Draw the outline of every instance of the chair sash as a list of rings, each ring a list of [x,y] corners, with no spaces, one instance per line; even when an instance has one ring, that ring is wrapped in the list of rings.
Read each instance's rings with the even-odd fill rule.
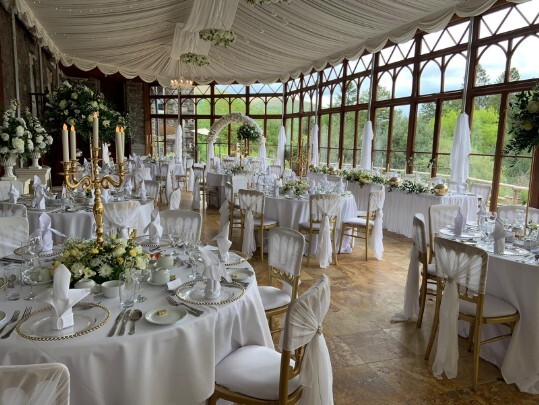
[[[285,350],[292,351],[306,344],[302,368],[300,374],[300,382],[303,386],[303,392],[301,400],[301,404],[318,405],[333,405],[332,378],[331,363],[327,346],[323,333],[322,323],[329,308],[330,300],[329,279],[324,274],[315,285],[291,304],[287,317],[287,328],[281,339],[281,347]]]
[[[230,223],[230,204],[229,202],[226,198],[219,209],[220,215],[220,221],[219,232],[221,232],[224,228],[226,226]]]
[[[340,202],[338,198],[319,198],[313,200],[315,211],[316,209],[315,217],[321,221],[320,225],[319,234],[318,248],[316,256],[319,261],[321,268],[327,268],[331,262],[331,258],[333,253],[333,249],[331,241],[331,232],[330,217],[333,217],[337,215],[339,210]]]
[[[200,181],[202,181],[203,177],[203,171],[193,170],[195,172],[194,176],[193,195],[192,210],[196,210],[200,209]]]
[[[446,280],[440,308],[440,316],[436,357],[433,366],[433,375],[437,378],[442,378],[444,371],[448,379],[457,376],[459,354],[458,343],[458,324],[459,302],[458,284],[467,286],[469,290],[484,294],[486,283],[486,266],[489,258],[483,250],[484,255],[475,253],[480,249],[464,245],[458,245],[452,241],[437,238],[434,242],[436,263],[436,275]],[[485,277],[481,277],[483,268]],[[451,246],[458,246],[458,251]]]
[[[181,190],[180,189],[176,190],[175,190],[170,194],[169,199],[169,210],[176,210],[180,209],[181,199]]]
[[[383,189],[382,191],[374,192],[369,195],[369,200],[371,213],[374,212],[376,216],[375,219],[371,238],[369,242],[371,248],[374,252],[375,258],[381,261],[384,250],[383,243],[383,231],[382,227],[383,221],[383,207],[385,199],[385,192]]]
[[[120,230],[120,237],[124,239],[129,239],[129,233],[128,228],[138,228],[138,211],[140,204],[135,201],[126,201],[128,202],[110,203],[104,204],[104,212],[103,212],[105,223],[109,226]]]
[[[249,258],[251,258],[253,253],[256,249],[256,245],[254,229],[254,216],[253,211],[256,211],[257,207],[260,203],[260,197],[256,195],[240,194],[240,205],[244,211],[244,230],[243,237],[242,252],[248,255]]]

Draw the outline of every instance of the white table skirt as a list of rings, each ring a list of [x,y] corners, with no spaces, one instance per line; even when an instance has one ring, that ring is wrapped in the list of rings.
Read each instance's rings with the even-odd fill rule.
[[[52,228],[57,230],[68,237],[80,237],[85,239],[89,239],[93,237],[95,233],[95,220],[92,212],[80,211],[76,212],[55,212],[49,213],[52,223]],[[144,235],[143,229],[151,222],[151,213],[154,207],[152,202],[148,202],[140,205],[139,214],[139,224],[137,230],[137,235]],[[29,210],[28,211],[29,230],[30,234],[39,228],[39,218],[41,212]],[[55,243],[62,243],[64,238],[53,233],[53,239]]]
[[[518,263],[506,257],[490,255],[489,260],[487,283],[487,293],[500,298],[512,304],[519,312],[520,318],[511,337],[481,346],[481,357],[495,364],[500,368],[504,380],[509,384],[515,383],[521,391],[539,395],[539,296],[538,292],[539,280],[539,265]],[[482,325],[482,340],[507,332],[507,327],[495,325]],[[460,335],[468,336],[468,323],[460,322]]]
[[[429,207],[436,204],[451,205],[460,205],[463,216],[469,221],[477,222],[478,198],[476,195],[457,195],[437,196],[429,194],[409,194],[400,190],[394,190],[389,193],[386,187],[386,196],[383,211],[384,215],[383,222],[383,227],[389,231],[397,233],[411,238],[413,235],[413,216],[417,213],[422,213],[425,218],[427,231],[429,226],[428,213]]]
[[[218,187],[218,193],[219,199],[217,202],[211,201],[208,202],[208,205],[213,206],[219,208],[223,201],[225,201],[226,195],[226,191],[225,187],[228,182],[240,184],[244,184],[242,188],[247,188],[247,175],[240,175],[236,176],[231,174],[218,173],[214,172],[208,172],[206,176],[206,185],[212,187]]]
[[[0,365],[30,364],[48,362],[61,362],[69,368],[71,379],[71,403],[79,405],[140,404],[200,404],[213,393],[215,365],[232,351],[244,345],[257,344],[274,348],[262,304],[253,276],[244,298],[227,305],[211,307],[199,306],[205,313],[197,318],[189,315],[173,325],[161,326],[150,324],[144,318],[137,322],[135,335],[110,338],[106,336],[120,310],[118,299],[107,299],[99,295],[94,298],[110,309],[111,317],[103,327],[87,335],[58,342],[34,342],[23,338],[15,333],[7,340],[3,341],[0,353]],[[163,288],[144,285],[142,293],[148,298],[144,303],[135,305],[145,313],[149,310],[172,308],[165,299]],[[24,300],[7,302],[3,293],[0,302],[3,311],[11,315],[15,309],[23,310],[28,303]],[[34,311],[42,307],[35,301],[32,305]],[[183,281],[186,272],[181,272]]]
[[[265,208],[264,213],[265,217],[276,220],[280,227],[286,227],[298,230],[300,222],[309,222],[309,200],[299,199],[289,199],[282,197],[266,197],[265,202]],[[341,225],[343,220],[356,216],[357,208],[355,200],[352,196],[343,196],[340,201],[340,210],[337,225],[337,235],[340,236]],[[351,253],[351,238],[348,237],[343,240],[341,253]],[[316,252],[316,246],[313,245],[312,252]]]

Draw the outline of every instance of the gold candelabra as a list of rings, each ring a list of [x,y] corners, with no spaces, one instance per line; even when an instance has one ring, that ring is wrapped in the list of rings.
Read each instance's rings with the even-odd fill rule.
[[[115,180],[111,175],[105,175],[99,178],[99,147],[92,147],[91,166],[90,174],[83,177],[77,181],[77,160],[63,161],[65,182],[66,186],[71,189],[76,189],[81,186],[85,190],[94,190],[94,199],[93,214],[95,219],[97,240],[98,244],[102,245],[104,240],[103,235],[103,215],[104,209],[101,196],[101,188],[108,189],[111,185],[114,187],[119,187],[123,184],[125,176],[124,166],[124,162],[117,163],[117,168],[119,179]]]

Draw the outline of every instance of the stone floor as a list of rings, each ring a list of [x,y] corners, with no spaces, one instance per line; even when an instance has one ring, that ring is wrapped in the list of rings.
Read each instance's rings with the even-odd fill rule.
[[[423,358],[430,332],[434,310],[434,302],[428,302],[421,330],[417,329],[415,323],[390,323],[391,316],[401,309],[408,262],[408,252],[411,245],[410,240],[402,236],[386,232],[384,236],[384,256],[382,261],[375,260],[371,255],[365,263],[363,245],[356,245],[353,253],[340,255],[338,265],[323,269],[318,267],[314,258],[309,266],[302,269],[300,292],[306,290],[316,278],[325,273],[329,276],[331,283],[331,305],[324,324],[324,333],[331,357],[334,381],[333,385],[335,404],[509,404],[539,404],[539,396],[520,393],[517,386],[505,384],[498,368],[490,363],[481,360],[479,372],[479,387],[475,393],[472,389],[473,358],[466,348],[464,340],[460,342],[460,355],[458,377],[451,380],[438,380],[433,377],[430,369],[434,356],[434,350],[429,364]],[[219,224],[219,213],[216,208],[203,211],[204,219],[202,239],[207,240],[216,235]],[[255,269],[259,285],[267,282],[267,264],[261,262],[257,251],[251,263]],[[233,238],[233,249],[239,249],[239,231]],[[190,208],[189,195],[185,195],[181,208]]]

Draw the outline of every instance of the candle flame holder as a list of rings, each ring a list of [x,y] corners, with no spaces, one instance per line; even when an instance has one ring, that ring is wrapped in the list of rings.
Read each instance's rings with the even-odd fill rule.
[[[68,188],[74,190],[81,186],[85,190],[94,190],[94,200],[93,213],[96,225],[97,244],[102,245],[104,241],[103,219],[104,208],[101,196],[101,189],[109,189],[110,186],[119,187],[123,184],[125,177],[125,173],[124,162],[117,163],[119,180],[115,180],[111,175],[105,175],[99,178],[99,156],[100,148],[92,147],[91,166],[90,174],[83,177],[77,181],[77,160],[63,161],[64,171],[65,183]]]

